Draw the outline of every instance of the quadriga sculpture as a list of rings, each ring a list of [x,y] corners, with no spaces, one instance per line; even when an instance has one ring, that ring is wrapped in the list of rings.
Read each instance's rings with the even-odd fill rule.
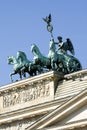
[[[47,15],[45,18],[42,19],[47,23],[47,31],[50,32],[51,36],[51,40],[50,41],[48,57],[44,56],[40,51],[38,47],[34,44],[32,44],[31,49],[32,52],[34,56],[33,61],[29,61],[27,58],[26,54],[24,52],[20,51],[17,52],[17,57],[13,57],[13,56],[8,57],[8,62],[9,64],[13,64],[13,70],[14,70],[10,75],[11,81],[12,79],[12,75],[17,74],[17,72],[20,76],[20,79],[22,79],[22,76],[26,77],[26,73],[27,73],[31,76],[38,75],[36,74],[40,73],[50,70],[55,70],[63,73],[64,74],[68,74],[82,69],[82,67],[78,59],[74,57],[75,52],[74,51],[73,45],[70,39],[68,37],[64,43],[61,36],[58,37],[58,42],[55,42],[53,36],[53,27],[51,23],[52,20],[51,15],[50,13],[48,17]],[[58,49],[57,50],[56,45],[58,45]],[[66,53],[69,51],[71,54]]]
[[[65,74],[71,73],[82,69],[82,67],[80,63],[77,58],[76,58],[73,56],[66,54],[68,53],[62,52],[61,53],[60,48],[57,52],[56,48],[55,44],[57,44],[53,41],[55,40],[53,39],[50,40],[50,45],[49,50],[48,57],[43,56],[40,51],[38,47],[34,44],[31,46],[31,49],[34,55],[34,60],[35,64],[38,64],[44,67],[44,66],[48,68],[49,69],[50,69],[62,72]],[[68,48],[69,47],[67,47],[66,52]]]

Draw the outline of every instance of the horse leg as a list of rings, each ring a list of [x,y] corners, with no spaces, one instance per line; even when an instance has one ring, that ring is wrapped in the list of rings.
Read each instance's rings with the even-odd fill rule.
[[[13,82],[12,75],[13,74],[10,74],[10,78],[11,82]]]
[[[30,64],[28,68],[28,74],[31,76],[33,76],[34,70],[34,65],[32,64],[33,65]]]
[[[39,74],[41,74],[43,71],[42,67],[39,65],[37,65],[37,68],[36,68]]]
[[[24,73],[24,78],[26,78],[26,73]]]
[[[24,66],[21,70],[21,76],[23,75],[24,78],[26,78],[25,68],[26,69]],[[22,78],[23,77],[21,77],[21,78]]]
[[[18,72],[13,72],[10,74],[10,78],[11,82],[13,82],[12,75],[18,74],[16,73]],[[22,78],[22,77],[21,73],[19,73],[20,77],[21,80]]]
[[[24,72],[22,73],[24,78],[26,78],[26,73]]]
[[[19,76],[20,74],[20,80],[22,80],[22,73],[20,71]]]
[[[16,72],[12,72],[11,74],[10,72],[10,78],[11,82],[13,82],[12,75],[16,74],[14,73]]]

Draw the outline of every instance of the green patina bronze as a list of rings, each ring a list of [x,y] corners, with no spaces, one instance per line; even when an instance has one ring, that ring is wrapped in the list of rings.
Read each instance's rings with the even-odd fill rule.
[[[10,75],[10,78],[13,83],[12,75],[19,74],[20,75],[20,79],[22,79],[22,75],[25,79],[26,77],[26,73],[27,73],[31,76],[33,76],[37,74],[37,73],[41,73],[42,71],[42,69],[40,65],[39,64],[37,65],[33,63],[33,62],[28,60],[26,54],[24,52],[20,51],[17,52],[17,57],[12,56],[8,56],[8,60],[7,58],[8,62],[8,64],[14,65],[13,66],[13,71]]]
[[[32,44],[31,46],[31,50],[34,56],[33,61],[36,65],[40,64],[39,65],[44,68],[51,69],[50,59],[47,57],[43,56],[43,54],[42,54],[37,46],[38,45]]]
[[[73,57],[75,56],[69,55],[67,54],[67,50],[62,51],[60,48],[57,50],[56,49],[55,43],[56,44],[52,38],[50,41],[50,45],[49,50],[48,57],[43,56],[40,51],[38,47],[34,44],[31,46],[31,50],[32,50],[34,56],[33,61],[34,59],[35,64],[38,64],[43,67],[46,67],[50,70],[54,70],[62,72],[65,74],[71,73],[82,69],[81,65],[77,58]],[[68,47],[67,48],[68,50]]]
[[[51,37],[49,45],[49,50],[48,55],[47,57],[42,54],[36,44],[32,44],[31,46],[31,50],[34,56],[32,61],[29,61],[25,53],[21,51],[18,51],[16,57],[12,56],[9,56],[8,59],[8,64],[12,64],[13,66],[13,71],[10,75],[11,81],[13,81],[12,76],[12,75],[17,74],[21,75],[20,76],[20,79],[22,79],[22,75],[25,79],[27,73],[30,75],[28,76],[33,76],[46,71],[53,70],[60,72],[62,72],[64,74],[68,74],[74,72],[75,72],[82,69],[82,67],[78,59],[74,57],[75,54],[73,45],[70,39],[68,37],[65,42],[62,41],[62,37],[60,36],[57,37],[58,41],[56,43],[53,36],[53,27],[51,23],[52,17],[51,19],[51,14],[45,18],[42,19],[47,23],[47,31],[50,32],[51,36]]]
[[[33,76],[37,74],[37,73],[41,73],[42,71],[42,69],[40,65],[38,64],[39,65],[34,64],[34,62],[33,61],[29,61],[27,58],[26,54],[24,52],[20,51],[18,51],[17,54],[17,58],[19,61],[21,65],[22,63],[22,67],[23,66],[21,70],[23,74],[24,73],[26,72],[31,76]]]
[[[21,71],[22,66],[19,62],[17,58],[13,56],[8,56],[7,62],[9,63],[7,64],[13,65],[13,71],[14,72],[10,73],[10,78],[13,83],[12,75],[19,74],[20,75],[20,79],[22,79],[22,75],[20,69]],[[25,75],[24,76],[25,78]]]

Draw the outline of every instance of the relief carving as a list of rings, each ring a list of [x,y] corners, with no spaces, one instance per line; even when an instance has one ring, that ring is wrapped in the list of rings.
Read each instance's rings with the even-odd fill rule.
[[[23,103],[34,100],[40,98],[48,96],[50,96],[50,86],[48,83],[47,86],[45,82],[40,82],[36,84],[33,84],[33,86],[25,85],[25,87],[18,89],[20,88],[17,89],[4,94],[3,97],[3,108],[4,108],[16,105],[17,104]]]

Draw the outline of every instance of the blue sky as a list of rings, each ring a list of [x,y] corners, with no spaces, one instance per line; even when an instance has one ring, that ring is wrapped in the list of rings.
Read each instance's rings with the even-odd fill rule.
[[[57,41],[57,36],[62,36],[65,42],[66,38],[70,38],[74,46],[75,52],[75,57],[77,57],[80,61],[84,70],[87,66],[87,0],[1,0],[0,3],[0,86],[2,86],[11,83],[10,80],[9,75],[13,70],[13,66],[7,64],[7,56],[16,56],[18,50],[19,51],[20,50],[25,52],[29,60],[33,60],[33,55],[30,49],[32,43],[33,43],[37,44],[43,54],[43,55],[47,55],[49,51],[49,46],[50,34],[46,29],[46,23],[41,19],[51,13],[52,17],[52,22],[54,29],[53,28],[53,33],[55,41]],[[19,78],[17,75],[13,76],[14,80]]]

